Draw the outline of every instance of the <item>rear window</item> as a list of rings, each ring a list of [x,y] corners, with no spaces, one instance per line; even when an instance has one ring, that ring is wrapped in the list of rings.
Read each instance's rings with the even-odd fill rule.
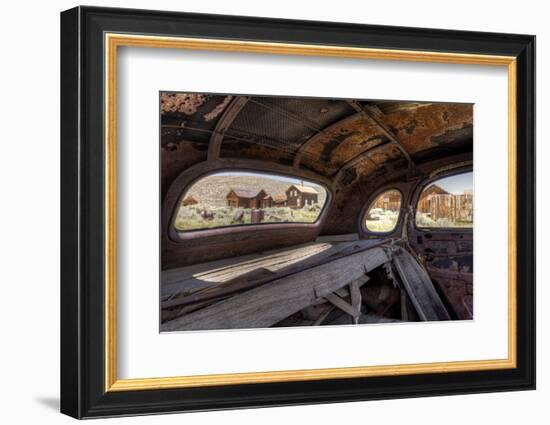
[[[385,191],[376,197],[369,207],[365,220],[366,227],[368,231],[378,233],[386,233],[394,230],[398,221],[402,200],[402,196],[400,191],[393,189]]]
[[[426,228],[473,228],[473,172],[468,172],[440,179],[433,182],[425,187],[419,199],[416,210],[416,223],[417,227]]]
[[[327,193],[323,186],[312,182],[280,175],[246,172],[221,172],[203,177],[194,183],[181,199],[175,222],[176,230],[182,232],[225,227],[281,223],[316,223],[327,201]]]

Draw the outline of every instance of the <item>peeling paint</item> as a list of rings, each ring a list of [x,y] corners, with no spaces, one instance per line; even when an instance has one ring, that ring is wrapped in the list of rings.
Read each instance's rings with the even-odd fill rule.
[[[176,93],[161,93],[161,113],[174,112],[180,112],[189,115],[193,115],[197,110],[206,100],[206,96],[202,94]]]

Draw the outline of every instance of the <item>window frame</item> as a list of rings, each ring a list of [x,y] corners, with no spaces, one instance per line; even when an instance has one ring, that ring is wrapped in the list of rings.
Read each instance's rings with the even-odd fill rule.
[[[417,225],[417,219],[416,221],[418,203],[423,192],[429,185],[439,180],[463,174],[472,173],[472,182],[473,180],[473,168],[471,164],[467,167],[455,168],[449,171],[438,173],[425,180],[421,181],[415,189],[415,192],[410,205],[413,207],[413,212],[414,216],[413,225],[414,229],[421,232],[441,232],[466,233],[473,232],[473,227],[422,227]],[[474,218],[474,224],[475,222],[475,216]]]
[[[325,217],[333,198],[333,194],[331,188],[325,183],[313,176],[305,176],[298,174],[292,174],[290,171],[258,169],[253,167],[241,166],[233,168],[226,165],[220,168],[214,168],[202,173],[189,173],[188,181],[180,190],[172,209],[169,222],[168,235],[173,242],[180,243],[192,239],[197,239],[223,235],[278,229],[301,228],[305,227],[309,228],[320,227]],[[315,221],[311,223],[299,222],[263,223],[233,225],[181,231],[177,229],[175,225],[179,209],[182,201],[189,190],[199,181],[210,176],[216,175],[225,172],[239,172],[255,174],[262,174],[268,176],[280,176],[297,179],[301,179],[315,184],[323,188],[326,193],[326,197],[325,202],[318,215]],[[192,171],[193,167],[183,172],[180,176]]]
[[[398,231],[401,223],[402,214],[403,206],[405,202],[405,195],[402,189],[399,188],[395,185],[389,185],[391,186],[386,186],[374,192],[368,199],[361,211],[360,216],[360,222],[361,230],[365,233],[371,236],[375,235],[378,236],[385,236],[393,234]],[[390,231],[384,232],[379,232],[368,229],[366,217],[372,206],[379,196],[385,193],[385,192],[395,191],[399,193],[401,197],[399,212],[395,225]]]

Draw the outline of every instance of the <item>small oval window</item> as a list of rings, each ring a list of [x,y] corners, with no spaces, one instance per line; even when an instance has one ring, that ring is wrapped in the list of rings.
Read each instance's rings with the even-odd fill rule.
[[[397,190],[392,189],[385,191],[378,196],[370,206],[367,212],[365,221],[367,230],[371,232],[381,233],[385,233],[393,231],[397,224],[401,207],[402,197],[401,193]]]
[[[260,224],[293,223],[312,224],[317,221],[326,203],[327,193],[323,187],[316,183],[286,176],[249,172],[231,172],[225,171],[206,176],[195,182],[182,198],[175,221],[175,229],[181,232],[226,227]]]

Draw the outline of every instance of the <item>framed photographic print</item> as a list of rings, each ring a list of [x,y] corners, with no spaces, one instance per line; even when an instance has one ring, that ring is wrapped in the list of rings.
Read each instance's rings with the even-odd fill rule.
[[[531,389],[535,388],[535,171],[534,132],[535,36],[85,7],[77,7],[61,14],[61,164],[62,217],[61,346],[61,411],[80,418]]]

